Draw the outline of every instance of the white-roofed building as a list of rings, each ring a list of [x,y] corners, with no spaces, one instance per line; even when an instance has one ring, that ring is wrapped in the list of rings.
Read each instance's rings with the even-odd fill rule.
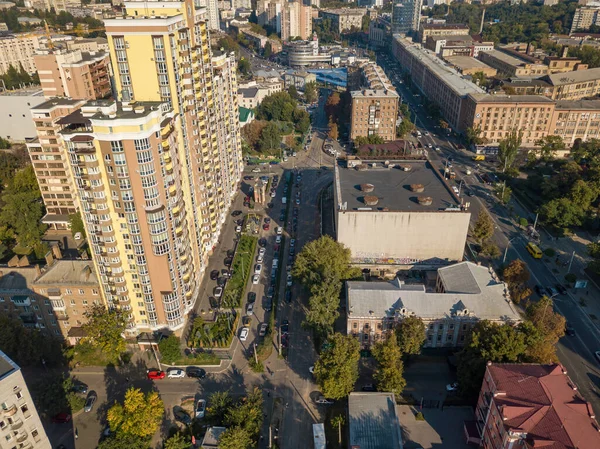
[[[469,262],[463,262],[439,269],[435,289],[429,292],[424,284],[405,284],[398,279],[390,282],[362,282],[350,281],[346,283],[348,303],[347,314],[347,333],[359,339],[362,348],[368,348],[385,337],[388,331],[394,329],[402,319],[412,316],[420,317],[424,321],[426,336],[425,347],[455,347],[463,345],[469,332],[475,323],[481,320],[487,320],[499,323],[518,323],[522,319],[512,304],[506,285],[500,281],[492,269]]]

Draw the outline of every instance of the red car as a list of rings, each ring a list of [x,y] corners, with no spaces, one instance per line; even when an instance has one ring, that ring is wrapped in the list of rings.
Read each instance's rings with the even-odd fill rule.
[[[271,228],[270,227],[268,223],[263,225],[263,230],[267,231]]]
[[[148,370],[147,373],[147,378],[152,380],[157,379],[164,379],[165,377],[165,372],[160,370]]]
[[[71,421],[71,415],[67,413],[63,412],[52,417],[52,422],[55,423],[67,423]]]

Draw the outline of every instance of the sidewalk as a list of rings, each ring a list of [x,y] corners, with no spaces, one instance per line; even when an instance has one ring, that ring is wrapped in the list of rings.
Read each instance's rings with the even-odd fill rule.
[[[564,285],[567,283],[564,276],[569,272],[569,263],[572,257],[571,272],[575,274],[579,280],[587,281],[587,287],[580,289],[568,288],[569,295],[573,300],[574,306],[579,308],[590,320],[600,332],[600,286],[587,276],[584,270],[590,259],[587,253],[587,245],[591,243],[589,233],[582,231],[578,231],[571,237],[555,238],[540,226],[536,227],[540,232],[540,241],[542,249],[553,248],[556,252],[556,256],[551,258],[544,257],[542,261],[555,278],[557,283]],[[528,218],[532,224],[536,216],[528,211],[514,196],[510,202],[514,209],[514,213],[519,216]],[[558,264],[556,261],[558,256]]]

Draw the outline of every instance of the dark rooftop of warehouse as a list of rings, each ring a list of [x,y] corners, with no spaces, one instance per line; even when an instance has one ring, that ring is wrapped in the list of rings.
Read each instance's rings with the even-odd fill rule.
[[[339,201],[342,206],[346,203],[346,207],[341,208],[349,211],[356,210],[419,212],[420,211],[442,211],[448,208],[455,208],[461,203],[455,196],[450,187],[455,182],[449,180],[448,185],[444,182],[442,173],[436,170],[428,160],[397,161],[389,161],[389,167],[382,161],[362,161],[362,165],[367,169],[348,168],[345,161],[340,161],[336,167],[335,187],[338,195]],[[374,206],[367,206],[364,201],[364,196],[377,196],[378,204]],[[417,197],[431,197],[432,201],[431,205],[422,205],[418,203]],[[375,187],[372,192],[363,192],[361,188],[362,184],[371,184]],[[423,192],[413,192],[410,186],[415,184],[421,184],[424,188]]]

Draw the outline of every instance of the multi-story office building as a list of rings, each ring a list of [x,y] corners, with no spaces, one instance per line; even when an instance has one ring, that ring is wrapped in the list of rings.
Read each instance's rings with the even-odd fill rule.
[[[208,26],[210,30],[220,30],[219,21],[219,13],[218,0],[198,0],[196,4],[197,6],[206,8],[207,19],[208,21]]]
[[[365,15],[367,11],[366,9],[358,8],[342,8],[338,9],[324,9],[319,12],[320,16],[324,19],[330,19],[334,31],[340,34],[346,31],[349,31],[353,28],[359,31],[362,27],[362,19]]]
[[[0,36],[0,74],[6,73],[11,65],[19,70],[20,64],[25,71],[31,74],[35,73],[36,69],[33,57],[36,51],[41,47],[37,36],[28,34]]]
[[[460,129],[472,128],[481,130],[480,137],[484,138],[488,145],[493,145],[509,135],[512,130],[523,130],[522,147],[534,147],[538,140],[547,135],[555,107],[555,102],[545,96],[527,95],[513,96],[505,95],[471,94],[466,97],[464,112],[464,120]]]
[[[469,26],[465,24],[447,23],[431,23],[421,23],[419,27],[418,41],[424,43],[429,36],[447,36],[468,35],[470,34],[470,30]]]
[[[72,51],[57,49],[38,52],[33,58],[40,78],[40,82],[46,98],[55,97],[69,97],[75,99],[85,99],[89,100],[106,98],[111,95],[111,89],[110,78],[111,74],[110,59],[108,53],[102,52],[83,52],[79,50]]]
[[[584,6],[576,9],[574,15],[570,32],[573,33],[579,30],[585,30],[589,29],[592,25],[596,25],[600,24],[600,3],[596,2],[592,2]]]
[[[550,71],[545,63],[524,59],[516,52],[509,53],[501,50],[491,50],[479,52],[479,59],[483,62],[492,67],[497,69],[501,73],[507,76],[514,77],[539,77],[545,75]]]
[[[396,122],[398,115],[398,106],[399,96],[383,70],[376,63],[371,62],[360,65],[361,90],[351,91],[351,121],[350,138],[353,140],[360,136],[378,135],[387,141],[396,140]]]
[[[519,447],[542,447],[592,449],[600,447],[600,428],[591,405],[579,392],[576,385],[561,365],[515,364],[499,364],[488,362],[484,376],[475,413],[475,421],[465,422],[465,433],[470,442],[477,444],[481,449],[509,449]]]
[[[391,282],[376,282],[352,281],[346,282],[346,296],[348,300],[347,317],[347,333],[357,338],[362,348],[366,349],[386,338],[391,330],[395,329],[398,323],[407,317],[415,316],[421,318],[425,326],[423,330],[426,336],[424,347],[459,347],[464,345],[473,326],[480,320],[486,320],[500,324],[516,324],[521,321],[521,317],[511,301],[505,284],[500,280],[492,269],[469,262],[464,262],[439,269],[435,289],[430,291],[424,284],[406,284],[397,279]]]
[[[19,366],[15,363],[4,353],[0,350],[0,436],[3,446],[8,448],[37,449],[51,449],[51,446],[24,379]]]
[[[453,129],[460,130],[461,117],[463,116],[464,101],[468,94],[485,94],[484,90],[460,75],[454,68],[447,64],[430,52],[423,49],[419,44],[415,44],[411,41],[400,36],[394,36],[392,42],[392,51],[403,70],[411,75],[412,82],[429,100],[436,103],[440,108],[442,114]]]
[[[369,45],[377,47],[381,47],[385,46],[389,42],[391,35],[391,26],[389,21],[382,18],[379,18],[374,20],[369,23]]]
[[[594,68],[585,70],[578,70],[566,73],[560,73],[550,74],[540,79],[550,84],[549,89],[544,89],[544,94],[555,100],[577,100],[585,98],[590,98],[600,94],[600,68]]]
[[[548,134],[561,136],[563,140],[568,148],[572,147],[576,140],[586,141],[592,139],[596,139],[600,138],[600,100],[595,99],[585,100],[569,101],[561,100],[556,102],[551,121],[548,130]]]
[[[418,32],[420,24],[421,12],[423,0],[401,0],[393,3],[392,16],[392,32],[395,34],[403,34],[405,35]]]
[[[63,119],[81,108],[85,101],[65,98],[53,98],[33,107],[30,112],[38,137],[27,142],[27,147],[38,182],[46,210],[46,214],[42,221],[53,229],[69,229],[69,215],[75,213],[78,209],[76,197],[76,190],[74,185],[69,162],[69,157],[60,139],[59,133],[63,128],[71,126],[68,120]]]
[[[198,296],[200,281],[205,271],[209,255],[216,244],[239,180],[242,167],[234,55],[228,54],[211,56],[206,9],[197,7],[191,0],[183,2],[125,2],[125,17],[105,20],[119,101],[90,101],[80,111],[65,118],[72,125],[61,133],[67,149],[81,209],[88,233],[94,261],[107,302],[111,306],[117,304],[131,312],[130,331],[159,327],[180,328]]]

